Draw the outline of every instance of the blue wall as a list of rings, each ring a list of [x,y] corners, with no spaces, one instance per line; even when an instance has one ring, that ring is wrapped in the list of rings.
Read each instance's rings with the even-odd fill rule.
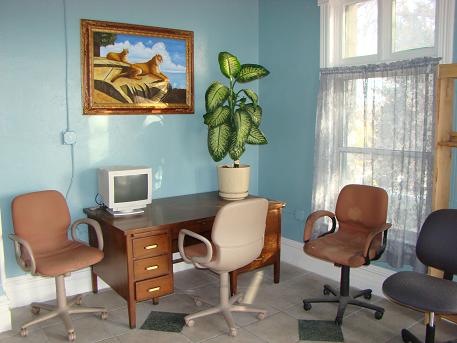
[[[208,191],[217,189],[215,164],[208,155],[206,143],[207,130],[201,121],[204,110],[204,93],[212,80],[221,78],[217,61],[218,51],[227,50],[237,55],[243,63],[257,63],[259,50],[258,35],[258,0],[201,0],[197,1],[179,0],[135,0],[125,1],[101,0],[95,1],[85,0],[67,1],[68,56],[69,70],[69,104],[71,127],[77,132],[78,140],[75,146],[75,180],[68,200],[73,220],[83,215],[82,208],[94,205],[96,190],[96,167],[117,164],[151,166],[156,173],[153,197],[157,198],[182,194]],[[0,205],[2,212],[4,237],[11,232],[10,204],[13,197],[21,193],[45,189],[57,189],[64,193],[69,185],[71,173],[70,147],[61,144],[61,133],[66,127],[65,96],[65,42],[62,0],[3,0],[0,4],[0,59],[3,69],[0,85],[0,153],[2,160],[0,175]],[[135,116],[83,116],[81,103],[80,44],[80,18],[121,22],[191,30],[195,33],[195,115]],[[252,165],[251,193],[257,194],[259,147],[249,146],[241,161]],[[22,274],[15,261],[11,241],[5,240],[7,277]]]
[[[316,104],[319,84],[319,9],[314,0],[289,0],[285,3],[278,0],[198,0],[133,0],[126,2],[115,0],[67,1],[69,64],[69,102],[71,125],[78,135],[75,151],[76,173],[69,201],[73,218],[82,216],[82,207],[93,206],[96,189],[95,168],[115,164],[150,165],[156,172],[155,198],[217,189],[214,163],[209,157],[206,146],[206,128],[202,123],[204,93],[211,80],[220,79],[216,53],[226,49],[239,56],[242,62],[259,62],[271,71],[270,77],[260,80],[260,102],[264,110],[262,127],[270,142],[260,148],[249,146],[242,160],[253,165],[251,192],[286,201],[283,218],[283,236],[301,242],[304,220],[311,209]],[[61,0],[3,0],[0,4],[0,60],[4,69],[0,86],[0,151],[3,163],[0,172],[0,205],[2,212],[4,238],[12,230],[9,209],[12,198],[19,193],[51,188],[66,192],[71,176],[70,148],[61,144],[61,132],[66,128],[65,99],[65,62],[63,8]],[[81,18],[114,21],[192,30],[195,34],[195,115],[137,116],[82,116],[81,95],[79,24]],[[7,272],[9,277],[21,274],[14,259],[11,242],[5,241]],[[457,192],[452,191],[451,207],[457,207]],[[457,34],[454,34],[454,56],[457,56]]]
[[[287,4],[276,0],[261,0],[259,4],[260,35],[259,46],[260,63],[269,67],[272,72],[269,77],[260,81],[260,94],[263,108],[268,114],[263,117],[263,128],[269,140],[269,144],[260,148],[259,179],[259,193],[288,202],[283,213],[283,236],[298,241],[302,241],[304,220],[311,210],[311,202],[313,170],[315,119],[319,81],[319,9],[315,0],[288,0]]]

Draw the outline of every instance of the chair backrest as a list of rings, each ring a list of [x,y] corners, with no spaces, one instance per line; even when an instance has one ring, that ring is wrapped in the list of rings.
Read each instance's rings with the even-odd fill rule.
[[[416,254],[420,261],[424,264],[444,271],[453,274],[457,274],[457,209],[442,209],[433,212],[428,216],[422,226],[416,246]]]
[[[261,198],[253,198],[232,202],[222,207],[218,212],[215,219],[212,230],[212,242],[217,248],[215,264],[218,270],[232,271],[250,263],[259,256],[263,247],[267,213],[268,209],[268,200]]]
[[[365,185],[350,184],[343,187],[338,197],[336,207],[335,214],[339,224],[339,231],[349,230],[363,232],[367,233],[378,228],[385,223],[387,219],[388,195],[384,189],[377,187]]]
[[[57,250],[68,242],[67,230],[70,224],[70,214],[65,200],[60,192],[53,190],[42,191],[24,194],[16,197],[12,203],[12,217],[15,234],[25,240],[29,243],[35,256],[42,255]]]

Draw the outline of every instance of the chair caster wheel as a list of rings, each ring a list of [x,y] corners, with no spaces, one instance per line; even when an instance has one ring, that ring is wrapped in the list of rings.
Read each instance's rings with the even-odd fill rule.
[[[257,318],[260,320],[261,320],[265,319],[266,315],[266,314],[265,312],[261,312],[257,314]]]
[[[303,302],[303,307],[305,311],[309,311],[312,307],[313,306],[309,303],[305,302]]]
[[[336,318],[335,321],[334,321],[337,326],[341,326],[342,324],[342,318]]]
[[[376,317],[374,318],[378,320],[382,319],[384,312],[378,311],[376,311],[374,315]]]
[[[104,311],[102,312],[101,312],[100,316],[102,320],[106,320],[108,317],[108,312]]]
[[[40,313],[40,308],[36,306],[32,306],[31,309],[32,314],[37,315]]]
[[[237,329],[235,328],[230,328],[230,336],[235,337],[237,334]]]
[[[81,305],[82,303],[82,296],[78,296],[75,301],[76,306],[77,305]]]
[[[373,297],[372,296],[371,292],[369,293],[367,293],[363,295],[364,299],[369,300]]]
[[[76,337],[76,335],[74,331],[70,332],[68,332],[68,340],[71,342],[75,341]]]
[[[410,341],[408,336],[409,336],[407,331],[404,328],[401,332],[402,341],[405,343],[409,343],[412,341]]]
[[[187,320],[189,321],[185,321],[186,325],[189,327],[193,327],[195,323],[194,320]]]
[[[26,337],[28,334],[28,329],[26,328],[21,328],[20,331],[20,336],[22,337]]]

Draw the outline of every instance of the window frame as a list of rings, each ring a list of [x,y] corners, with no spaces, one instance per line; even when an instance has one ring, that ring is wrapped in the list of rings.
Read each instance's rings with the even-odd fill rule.
[[[435,46],[432,48],[422,48],[405,50],[394,53],[392,43],[392,4],[394,0],[378,0],[378,17],[377,54],[357,57],[343,58],[344,18],[344,12],[345,6],[356,3],[364,2],[369,0],[317,0],[320,7],[320,61],[321,67],[328,67],[365,64],[381,63],[426,56],[437,57],[442,57],[441,63],[452,63],[453,41],[453,35],[455,8],[455,0],[436,0],[435,28]]]

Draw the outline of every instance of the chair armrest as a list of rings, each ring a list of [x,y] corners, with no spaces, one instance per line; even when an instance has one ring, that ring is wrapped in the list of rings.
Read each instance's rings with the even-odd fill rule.
[[[211,261],[213,255],[213,251],[211,243],[208,239],[192,231],[184,229],[181,229],[179,233],[178,240],[178,245],[179,251],[184,261],[188,263],[192,263],[198,267],[203,267],[198,264],[205,264]],[[185,236],[189,236],[194,238],[200,241],[205,244],[207,251],[206,256],[197,256],[189,258],[185,253],[184,246],[184,242]]]
[[[72,238],[73,240],[83,244],[88,245],[86,242],[79,240],[76,236],[76,229],[78,225],[83,224],[87,224],[88,226],[93,228],[95,232],[97,237],[98,249],[103,252],[104,243],[101,228],[98,222],[92,219],[88,218],[82,218],[77,220],[72,224],[71,228],[71,232]]]
[[[363,253],[367,264],[370,262],[369,255],[369,251],[371,247],[374,238],[379,234],[384,232],[384,234],[382,240],[382,244],[381,248],[373,260],[375,260],[379,258],[385,250],[387,241],[387,231],[392,225],[389,223],[385,223],[380,227],[369,234],[366,239]]]
[[[32,249],[29,243],[25,240],[14,234],[9,234],[8,237],[14,242],[15,254],[16,260],[19,265],[24,271],[29,272],[36,275],[36,264]],[[30,266],[27,265],[27,261],[23,258],[22,254],[21,247],[24,248],[30,260]]]
[[[327,216],[332,219],[332,229],[328,232],[324,233],[324,235],[335,232],[336,226],[336,218],[334,213],[329,211],[323,210],[319,210],[310,214],[307,218],[304,229],[304,237],[303,239],[306,244],[311,238],[312,233],[314,228],[314,224],[319,218]]]

